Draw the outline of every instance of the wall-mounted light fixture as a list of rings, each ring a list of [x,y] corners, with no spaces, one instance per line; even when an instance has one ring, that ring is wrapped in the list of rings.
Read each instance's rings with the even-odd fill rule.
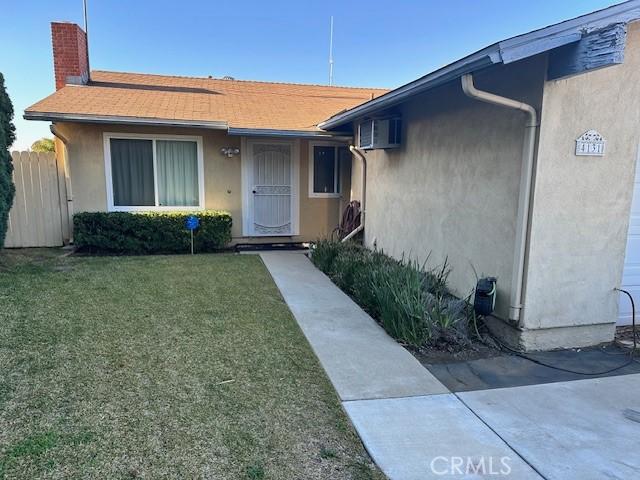
[[[240,152],[239,148],[229,147],[224,147],[220,149],[221,154],[229,158],[231,158],[234,156],[239,154]]]

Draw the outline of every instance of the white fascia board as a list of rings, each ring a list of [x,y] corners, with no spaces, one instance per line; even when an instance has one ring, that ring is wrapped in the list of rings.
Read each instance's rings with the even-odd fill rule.
[[[23,118],[27,120],[34,120],[58,122],[104,123],[113,124],[147,125],[172,126],[213,129],[220,130],[228,130],[227,122],[219,121],[208,121],[165,119],[138,117],[112,116],[73,114],[28,111],[24,113]]]
[[[626,2],[505,40],[492,45],[387,93],[375,99],[338,114],[320,123],[318,127],[322,129],[331,129],[358,119],[358,118],[397,104],[414,94],[431,89],[442,84],[496,63],[511,63],[580,40],[584,33],[616,23],[626,23],[640,19],[640,0],[633,0]]]
[[[347,140],[351,138],[350,136],[346,136],[323,131],[277,130],[279,129],[260,129],[242,128],[228,127],[228,135],[246,136],[249,137],[253,136],[274,137],[289,137],[302,138],[325,139],[343,139]]]
[[[627,23],[640,18],[640,0],[632,0],[553,25],[499,42],[500,52],[503,63],[507,64],[571,43],[579,41],[586,32],[606,27],[614,23]]]
[[[400,103],[408,97],[420,92],[425,91],[453,80],[464,74],[492,65],[501,61],[497,45],[492,45],[455,63],[451,64],[383,95],[328,119],[317,125],[322,129],[330,129],[349,122],[372,112],[387,108]]]

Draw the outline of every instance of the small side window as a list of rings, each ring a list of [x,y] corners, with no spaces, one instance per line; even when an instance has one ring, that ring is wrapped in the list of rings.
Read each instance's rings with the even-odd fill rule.
[[[320,146],[314,146],[313,184],[313,193],[336,193],[336,150],[334,147]]]
[[[336,197],[340,196],[340,163],[344,156],[344,151],[348,151],[345,147],[330,145],[312,145],[311,151],[309,195],[312,197]]]

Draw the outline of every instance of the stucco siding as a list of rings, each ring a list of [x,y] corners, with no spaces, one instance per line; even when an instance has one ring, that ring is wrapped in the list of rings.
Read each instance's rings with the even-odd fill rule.
[[[451,268],[450,285],[459,296],[466,296],[475,288],[476,274],[498,276],[497,316],[507,317],[513,265],[515,233],[525,119],[521,113],[466,98],[457,82],[414,98],[400,107],[404,127],[402,147],[396,150],[375,150],[367,153],[367,193],[365,241],[369,247],[375,246],[397,258],[404,256],[424,261],[429,254],[430,266],[441,265],[446,258]],[[545,62],[543,58],[536,58],[506,67],[497,67],[476,75],[476,85],[480,88],[528,102],[536,106],[540,104]],[[360,193],[359,166],[353,168],[352,195],[357,199]]]
[[[300,235],[292,237],[260,238],[253,239],[242,236],[242,184],[241,165],[243,153],[230,159],[219,152],[222,147],[232,147],[241,148],[241,137],[228,135],[223,131],[201,129],[112,125],[69,123],[58,123],[56,128],[68,141],[68,157],[73,196],[73,208],[75,212],[107,210],[107,201],[103,134],[106,132],[202,136],[203,142],[205,197],[205,208],[226,210],[231,213],[234,223],[232,233],[235,242],[300,241],[309,241],[328,236],[337,225],[343,202],[341,198],[308,198],[308,141],[299,139],[300,165],[300,180],[299,189]],[[343,189],[348,200],[350,184],[350,171],[348,165],[343,172]]]
[[[55,128],[68,140],[67,147],[67,161],[73,193],[72,197],[74,212],[90,211],[105,211],[107,207],[106,187],[102,130],[92,125],[88,125],[65,123],[58,123]]]
[[[530,329],[580,325],[599,324],[616,321],[618,293],[612,289],[620,284],[624,259],[630,207],[633,190],[633,181],[640,137],[640,22],[629,26],[624,63],[565,79],[546,82],[544,90],[540,137],[532,211],[523,326]],[[575,139],[590,128],[599,131],[606,140],[606,154],[602,157],[575,156]],[[612,326],[608,332],[609,340],[613,333]]]

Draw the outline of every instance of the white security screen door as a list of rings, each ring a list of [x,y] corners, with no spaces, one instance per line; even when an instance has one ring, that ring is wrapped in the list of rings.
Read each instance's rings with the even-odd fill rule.
[[[294,234],[294,194],[293,183],[294,151],[292,143],[258,142],[249,142],[249,148],[252,161],[251,170],[250,194],[252,198],[252,215],[250,215],[250,230],[254,236],[288,236]]]

